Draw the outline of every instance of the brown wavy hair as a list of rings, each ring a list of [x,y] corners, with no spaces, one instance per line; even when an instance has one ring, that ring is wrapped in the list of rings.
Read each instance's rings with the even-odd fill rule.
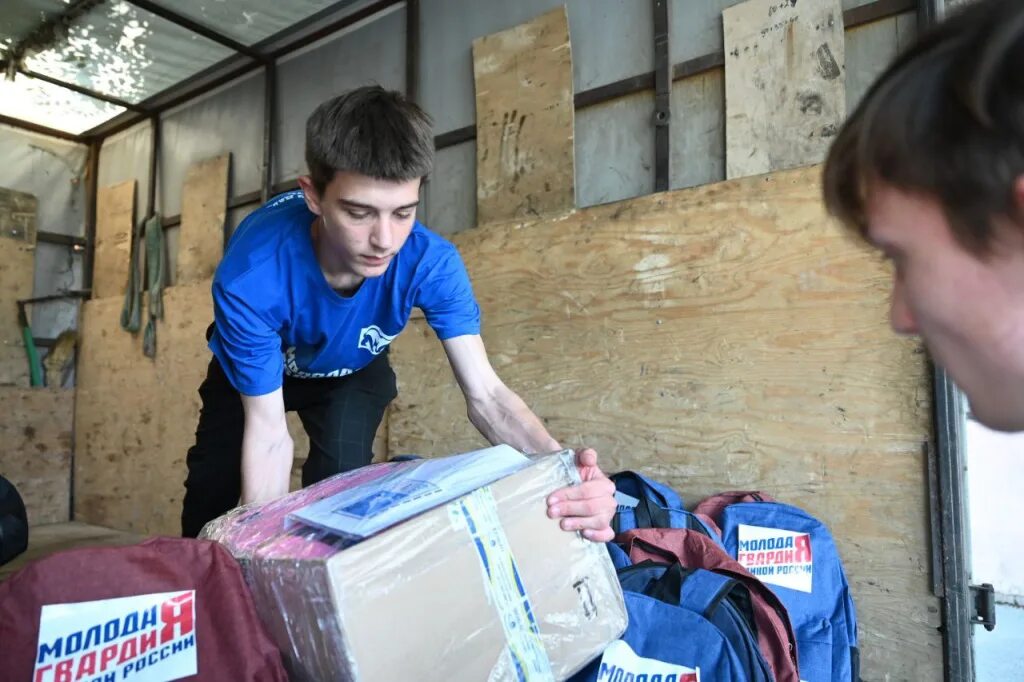
[[[404,181],[427,176],[432,170],[434,158],[434,143],[431,119],[421,108],[396,91],[389,91],[379,86],[366,86],[352,90],[319,105],[309,118],[306,125],[306,159],[312,181],[318,193],[322,193],[337,171],[350,171],[382,180]]]
[[[866,234],[865,202],[870,183],[879,182],[907,192],[934,197],[940,201],[958,243],[979,256],[991,251],[995,216],[1019,217],[1013,184],[1024,172],[1024,0],[979,0],[926,32],[879,77],[843,126],[828,155],[824,169],[824,200],[829,211],[847,225]]]

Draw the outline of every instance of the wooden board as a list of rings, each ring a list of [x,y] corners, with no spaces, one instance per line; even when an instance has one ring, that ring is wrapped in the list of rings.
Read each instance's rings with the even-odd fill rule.
[[[845,46],[842,9],[840,0],[804,0],[798,3],[787,0],[750,0],[723,10],[726,81],[726,178],[735,178],[821,162],[845,117]]]
[[[74,392],[69,390],[36,388],[0,387],[0,473],[14,484],[26,505],[30,526],[68,521],[70,517],[72,442],[72,425]]]
[[[131,242],[135,217],[135,179],[111,186],[100,188],[97,195],[97,210],[92,293],[95,298],[123,296],[126,289],[131,253]]]
[[[75,519],[146,534],[179,534],[183,484],[186,474],[185,457],[194,440],[200,405],[198,391],[210,359],[204,333],[212,318],[209,281],[186,286],[174,286],[165,290],[165,319],[158,328],[158,353],[154,361],[142,356],[141,339],[123,332],[118,325],[121,299],[90,300],[83,308],[75,417]],[[292,489],[300,486],[302,466],[308,454],[309,441],[296,415],[289,414],[289,427],[294,443]],[[381,457],[386,453],[386,429],[382,427],[374,447]]]
[[[144,537],[140,535],[77,522],[64,522],[34,527],[30,530],[29,545],[26,551],[8,563],[0,566],[0,583],[31,562],[38,560],[64,550],[87,547],[115,546],[135,544],[142,541]]]
[[[0,386],[29,386],[29,370],[17,308],[17,300],[32,297],[34,281],[35,243],[37,203],[34,196],[0,187]]]
[[[938,600],[931,595],[927,492],[923,448],[930,436],[929,387],[922,347],[887,330],[888,273],[884,265],[827,219],[820,200],[819,167],[655,195],[587,209],[559,220],[484,226],[453,237],[470,271],[483,314],[485,343],[499,375],[531,405],[563,445],[594,445],[608,471],[637,468],[678,488],[690,504],[720,490],[760,488],[804,507],[830,524],[848,570],[859,609],[865,679],[940,679],[942,660]],[[435,455],[466,450],[484,443],[467,421],[464,402],[433,333],[420,319],[392,345],[400,392],[389,417],[389,451]]]
[[[499,220],[563,213],[574,209],[574,117],[572,60],[567,15],[564,7],[560,7],[531,21],[508,30],[476,39],[473,44],[477,123],[477,221],[482,224]]]
[[[181,208],[181,222],[178,246],[175,284],[187,284],[211,278],[222,257],[224,245],[224,229],[227,207],[230,154],[225,154],[193,164],[188,170],[182,191]]]

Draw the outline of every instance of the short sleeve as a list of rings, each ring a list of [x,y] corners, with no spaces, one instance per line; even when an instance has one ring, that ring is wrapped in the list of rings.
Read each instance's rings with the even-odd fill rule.
[[[464,264],[458,252],[453,245],[446,243],[418,289],[415,305],[422,309],[428,322],[441,341],[464,335],[478,335],[480,331],[480,311]]]
[[[280,335],[270,322],[242,297],[226,289],[215,279],[213,289],[215,332],[210,341],[210,347],[232,385],[244,396],[258,396],[273,392],[282,386],[284,369]]]

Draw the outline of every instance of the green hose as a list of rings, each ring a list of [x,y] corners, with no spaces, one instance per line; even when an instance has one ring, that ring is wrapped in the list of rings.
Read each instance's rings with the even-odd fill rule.
[[[29,365],[30,375],[30,386],[35,387],[43,386],[42,371],[41,363],[30,326],[23,324],[22,329],[24,343]]]

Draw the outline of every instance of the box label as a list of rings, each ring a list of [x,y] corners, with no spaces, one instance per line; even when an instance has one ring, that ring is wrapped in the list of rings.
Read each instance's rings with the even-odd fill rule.
[[[500,521],[495,500],[490,487],[483,487],[447,505],[452,525],[469,533],[476,549],[483,576],[483,583],[490,602],[498,612],[507,642],[506,651],[518,682],[546,682],[555,680],[547,655],[540,638],[540,630],[508,540]]]

